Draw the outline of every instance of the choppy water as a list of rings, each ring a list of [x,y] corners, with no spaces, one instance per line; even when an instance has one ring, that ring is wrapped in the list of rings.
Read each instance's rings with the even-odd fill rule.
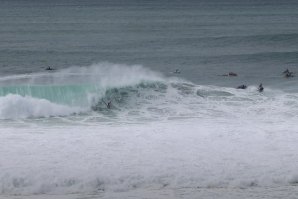
[[[13,196],[33,198],[35,194],[45,198],[53,196],[83,198],[101,197],[106,198],[133,197],[138,198],[144,195],[150,198],[189,198],[202,197],[207,198],[296,197],[298,173],[297,141],[298,89],[297,85],[298,59],[298,4],[294,1],[184,1],[127,1],[1,1],[0,12],[0,159],[0,197],[9,198]],[[285,78],[282,72],[287,68],[294,73],[294,77]],[[257,85],[263,82],[264,92],[258,93]],[[221,76],[230,72],[238,73],[237,77]],[[244,90],[234,88],[244,83],[249,87]],[[106,105],[110,100],[113,104],[110,110]],[[50,71],[44,69],[49,66],[55,69]],[[182,73],[173,73],[178,68]]]

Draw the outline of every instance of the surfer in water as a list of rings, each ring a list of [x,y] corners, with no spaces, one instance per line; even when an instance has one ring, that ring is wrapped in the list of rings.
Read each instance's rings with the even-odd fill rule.
[[[294,77],[293,73],[291,72],[287,73],[285,75],[286,78],[293,77]]]
[[[178,69],[177,69],[172,73],[179,74],[182,72]]]
[[[227,73],[229,74],[217,75],[220,76],[230,76],[234,77],[238,76],[237,73],[231,72]]]
[[[109,110],[110,109],[112,108],[112,100],[111,100],[106,103],[102,98],[102,101],[106,106]]]
[[[290,72],[287,68],[283,73],[284,74],[286,74]]]
[[[243,85],[238,86],[237,89],[246,89],[247,87],[247,86],[243,84]]]
[[[107,104],[107,108],[110,109],[112,104],[110,100]]]
[[[258,88],[259,93],[260,92],[263,92],[264,88],[262,85],[262,83],[261,83]]]
[[[282,73],[284,74],[286,78],[293,77],[294,77],[293,72],[291,72],[287,69]]]
[[[229,72],[229,74],[227,75],[232,76],[237,76],[237,74],[233,72]]]
[[[49,66],[45,69],[48,70],[55,70]]]

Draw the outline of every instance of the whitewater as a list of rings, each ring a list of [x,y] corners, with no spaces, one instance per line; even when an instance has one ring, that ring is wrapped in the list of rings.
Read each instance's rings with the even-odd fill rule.
[[[267,86],[262,94],[257,91],[257,85],[249,85],[246,90],[210,85],[199,85],[175,75],[165,75],[140,65],[127,65],[104,62],[85,66],[75,66],[60,70],[26,74],[0,76],[0,189],[1,197],[8,198],[12,196],[16,198],[131,198],[215,198],[237,198],[242,197],[249,198],[278,196],[296,199],[298,177],[297,167],[298,163],[297,144],[298,94],[294,92],[287,92]],[[107,101],[113,102],[110,110],[105,106]]]

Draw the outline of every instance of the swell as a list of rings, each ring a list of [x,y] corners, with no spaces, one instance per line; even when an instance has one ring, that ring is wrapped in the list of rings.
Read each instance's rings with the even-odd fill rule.
[[[254,63],[259,64],[263,62],[267,62],[271,64],[274,63],[274,64],[279,63],[277,64],[290,63],[295,63],[298,61],[297,56],[298,58],[298,51],[293,51],[273,52],[268,52],[264,51],[266,52],[251,53],[233,54],[228,55],[208,56],[201,56],[199,60],[203,63],[215,64],[228,63],[234,64],[237,63]]]
[[[245,35],[241,36],[237,35],[230,36],[210,37],[188,38],[175,38],[176,43],[204,43],[208,46],[212,46],[225,45],[223,44],[229,45],[238,44],[236,45],[243,44],[249,44],[247,43],[260,45],[261,44],[266,44],[279,43],[284,45],[287,44],[293,45],[298,42],[298,34],[296,33],[284,33],[280,34],[269,34],[249,35]],[[170,43],[174,42],[167,38],[166,42]]]
[[[211,46],[212,44],[217,45],[254,45],[258,46],[263,45],[283,45],[281,46],[288,45],[292,46],[295,45],[293,44],[298,42],[298,34],[296,33],[292,33],[288,34],[266,34],[258,35],[238,36],[227,36],[223,37],[207,38],[207,41]]]

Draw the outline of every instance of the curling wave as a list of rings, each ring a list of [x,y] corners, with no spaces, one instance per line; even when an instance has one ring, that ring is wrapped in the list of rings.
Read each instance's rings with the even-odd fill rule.
[[[202,85],[196,85],[181,79],[164,77],[160,74],[147,69],[141,66],[131,66],[106,63],[102,63],[86,67],[74,67],[55,72],[26,75],[21,75],[5,77],[0,78],[0,119],[6,119],[40,117],[65,116],[82,112],[87,113],[95,112],[98,115],[103,115],[110,117],[112,112],[118,119],[137,120],[141,118],[145,120],[158,119],[195,118],[208,117],[212,118],[217,117],[245,118],[254,115],[256,119],[265,119],[267,115],[272,119],[279,120],[280,116],[285,116],[284,119],[295,118],[298,112],[298,105],[297,101],[298,97],[296,93],[286,93],[266,87],[266,92],[259,94],[255,85],[249,85],[248,89],[244,90],[240,90],[233,88]],[[108,111],[106,105],[107,101],[112,101],[112,109]]]
[[[146,69],[140,66],[130,66],[105,63],[91,65],[88,67],[74,67],[51,73],[40,73],[8,76],[0,78],[0,106],[1,104],[0,118],[4,119],[13,118],[43,117],[54,116],[63,116],[68,115],[82,111],[87,111],[96,106],[105,96],[112,89],[133,86],[141,83],[145,84],[158,81],[162,79],[161,75]]]

